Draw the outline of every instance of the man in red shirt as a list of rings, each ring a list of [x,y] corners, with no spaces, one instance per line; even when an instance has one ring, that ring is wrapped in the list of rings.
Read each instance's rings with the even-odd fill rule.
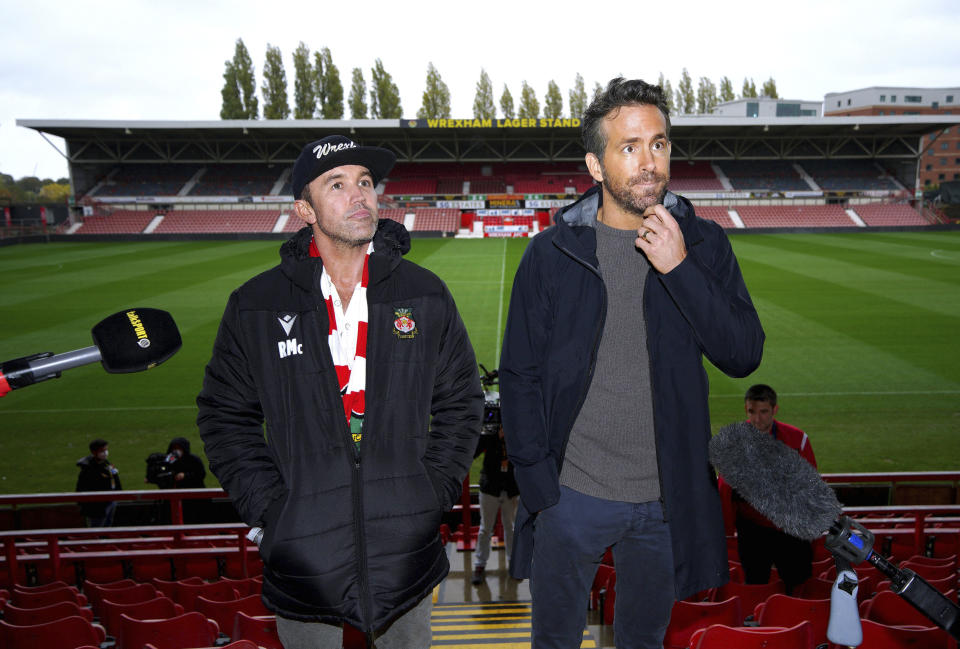
[[[764,584],[769,581],[771,568],[775,564],[779,575],[785,584],[788,595],[811,575],[812,547],[810,543],[782,532],[774,524],[752,507],[720,478],[720,485],[726,512],[735,527],[737,535],[738,552],[745,577],[745,582],[749,584]],[[776,392],[768,385],[758,384],[750,387],[745,394],[745,410],[748,422],[762,432],[766,433],[795,450],[816,469],[817,463],[808,437],[802,430],[774,419],[778,409]]]

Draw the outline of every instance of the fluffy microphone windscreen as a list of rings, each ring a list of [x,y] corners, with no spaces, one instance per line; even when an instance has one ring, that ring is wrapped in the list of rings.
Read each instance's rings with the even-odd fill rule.
[[[709,442],[709,460],[728,484],[753,507],[785,532],[800,539],[813,540],[829,529],[843,511],[834,492],[822,479],[815,469],[794,450],[744,421],[723,427]]]
[[[167,360],[180,349],[182,342],[178,329],[171,315],[166,311],[149,308],[132,308],[110,315],[92,328],[92,335],[95,343],[101,354],[101,363],[105,370],[112,373],[129,373],[147,370]]]

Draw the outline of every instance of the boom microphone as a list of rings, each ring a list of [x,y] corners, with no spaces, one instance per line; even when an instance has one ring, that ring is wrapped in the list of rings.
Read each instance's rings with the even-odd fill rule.
[[[834,492],[822,479],[815,469],[794,450],[744,421],[723,427],[709,442],[709,460],[721,476],[753,507],[786,533],[798,538],[812,541],[821,536],[842,514],[842,508]]]
[[[0,366],[0,398],[11,390],[22,388],[48,379],[59,378],[64,370],[89,364],[99,361],[106,371],[112,373],[129,373],[147,370],[166,361],[180,349],[183,341],[171,315],[166,311],[149,308],[132,308],[110,315],[94,326],[91,332],[95,345],[81,349],[59,354],[44,352],[4,362]]]

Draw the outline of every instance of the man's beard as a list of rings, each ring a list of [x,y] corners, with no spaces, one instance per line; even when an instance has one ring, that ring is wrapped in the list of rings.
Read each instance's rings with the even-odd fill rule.
[[[667,186],[670,176],[653,172],[640,174],[629,178],[623,183],[618,183],[610,178],[603,168],[603,186],[622,210],[644,217],[647,210],[654,205],[662,203],[667,190]],[[631,190],[632,185],[648,184],[652,181],[656,182],[661,189],[654,194],[638,194]]]
[[[340,248],[355,248],[367,245],[373,238],[376,232],[379,219],[375,210],[364,207],[371,215],[373,221],[368,234],[351,232],[346,224],[341,223],[342,227],[335,229],[328,229],[323,222],[323,220],[318,218],[316,225],[322,234],[329,238],[334,245]]]

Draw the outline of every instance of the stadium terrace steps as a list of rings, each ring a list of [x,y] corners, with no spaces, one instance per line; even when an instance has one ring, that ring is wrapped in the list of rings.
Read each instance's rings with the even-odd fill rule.
[[[908,204],[892,204],[872,203],[853,206],[855,211],[868,226],[919,226],[929,225],[928,221]]]

